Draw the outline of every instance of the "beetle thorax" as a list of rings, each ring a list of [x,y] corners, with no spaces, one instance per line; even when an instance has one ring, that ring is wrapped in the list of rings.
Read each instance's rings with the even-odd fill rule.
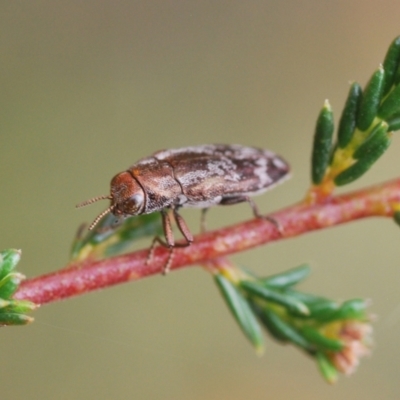
[[[123,172],[116,175],[111,182],[112,213],[115,215],[137,215],[142,213],[145,203],[145,194],[142,188],[129,172]]]

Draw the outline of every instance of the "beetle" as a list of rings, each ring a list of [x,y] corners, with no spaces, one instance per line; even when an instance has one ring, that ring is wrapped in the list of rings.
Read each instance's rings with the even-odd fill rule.
[[[87,205],[106,198],[112,202],[107,209],[97,216],[88,229],[93,229],[104,216],[111,213],[119,218],[161,211],[163,229],[166,243],[159,238],[155,238],[150,253],[157,241],[170,249],[170,255],[163,270],[165,274],[172,261],[173,248],[180,246],[189,246],[193,241],[193,236],[178,211],[182,207],[195,207],[203,209],[203,221],[205,210],[216,205],[228,205],[246,202],[250,204],[255,217],[268,219],[277,225],[272,218],[261,216],[256,205],[250,197],[269,190],[289,176],[290,167],[283,158],[268,150],[238,145],[213,144],[164,150],[155,153],[151,156],[140,160],[125,171],[112,177],[110,194],[93,198],[76,206],[79,207]],[[169,210],[171,210],[177,226],[187,243],[175,244]]]

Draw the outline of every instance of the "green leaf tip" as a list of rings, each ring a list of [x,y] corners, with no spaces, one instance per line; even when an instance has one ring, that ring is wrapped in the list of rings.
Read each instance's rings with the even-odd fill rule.
[[[34,318],[23,314],[11,312],[3,312],[5,313],[0,313],[0,327],[8,326],[12,326],[25,325],[30,323],[33,322]]]
[[[351,319],[358,320],[363,320],[367,319],[366,309],[368,305],[367,301],[363,299],[355,298],[357,299],[346,300],[348,301],[343,302],[341,306],[337,312],[335,316],[337,320],[347,320]]]
[[[322,109],[319,114],[317,121],[315,130],[312,154],[312,180],[315,185],[317,185],[321,183],[323,179],[331,158],[332,146],[332,140],[334,129],[333,113],[328,100],[326,100]]]
[[[16,266],[20,260],[21,256],[21,250],[13,249],[8,249],[0,252],[0,279],[4,278],[7,275],[14,270]]]
[[[248,301],[244,298],[236,286],[221,274],[215,274],[215,281],[221,293],[233,315],[243,332],[252,344],[258,354],[262,354],[264,350],[264,342],[261,328]]]
[[[319,369],[321,373],[324,378],[328,383],[332,384],[336,382],[338,378],[338,372],[336,368],[328,358],[321,352],[316,353],[316,358]]]
[[[344,148],[348,145],[352,138],[356,127],[356,123],[357,115],[360,103],[362,99],[362,90],[360,85],[355,81],[350,87],[348,95],[340,120],[338,130],[338,144],[340,148]]]
[[[357,128],[362,131],[366,131],[370,126],[377,115],[380,102],[382,98],[383,85],[385,77],[385,73],[383,68],[381,65],[374,73],[370,79],[365,89],[360,105],[358,112],[357,119]]]
[[[389,47],[383,63],[383,67],[385,71],[385,80],[383,88],[383,96],[385,96],[390,90],[395,81],[395,77],[397,72],[400,60],[400,36],[396,37]]]

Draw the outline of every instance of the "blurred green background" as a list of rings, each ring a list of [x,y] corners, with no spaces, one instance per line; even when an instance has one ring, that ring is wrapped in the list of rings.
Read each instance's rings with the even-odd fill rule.
[[[18,269],[31,277],[62,267],[67,262],[70,243],[80,222],[92,220],[106,203],[78,210],[73,205],[92,196],[108,193],[110,177],[158,149],[217,142],[253,145],[272,149],[289,159],[293,169],[293,180],[256,200],[261,210],[270,212],[302,199],[309,183],[309,158],[315,119],[325,98],[329,98],[338,119],[348,91],[348,80],[357,80],[363,85],[381,61],[391,40],[400,33],[400,4],[396,1],[151,1],[1,1],[0,16],[0,139],[1,213],[0,248],[23,248],[23,259]],[[324,383],[313,362],[296,350],[268,341],[265,357],[258,358],[237,327],[208,275],[198,267],[117,287],[44,307],[35,313],[36,323],[26,328],[8,328],[1,331],[0,399],[234,399],[398,399],[400,391],[400,292],[399,229],[388,219],[370,219],[285,241],[236,256],[234,260],[262,275],[273,273],[310,261],[314,274],[301,288],[340,300],[359,296],[373,299],[372,312],[380,316],[375,325],[376,350],[350,379],[342,378],[334,388]],[[359,187],[398,176],[400,141],[395,137],[392,147],[372,171],[349,189]],[[207,217],[210,229],[251,217],[247,205],[213,209]],[[194,232],[199,228],[199,211],[191,210],[182,212]]]

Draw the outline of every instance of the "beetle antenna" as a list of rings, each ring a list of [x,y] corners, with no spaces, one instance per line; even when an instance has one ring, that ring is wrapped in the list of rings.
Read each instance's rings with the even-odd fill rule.
[[[109,207],[96,217],[94,221],[91,224],[88,229],[90,230],[94,230],[93,229],[103,217],[111,212],[115,207],[115,205],[112,205]]]
[[[104,196],[100,196],[92,198],[76,205],[76,208],[79,208],[84,206],[89,205],[100,200],[107,199],[112,199],[112,196],[110,195],[102,195]]]

